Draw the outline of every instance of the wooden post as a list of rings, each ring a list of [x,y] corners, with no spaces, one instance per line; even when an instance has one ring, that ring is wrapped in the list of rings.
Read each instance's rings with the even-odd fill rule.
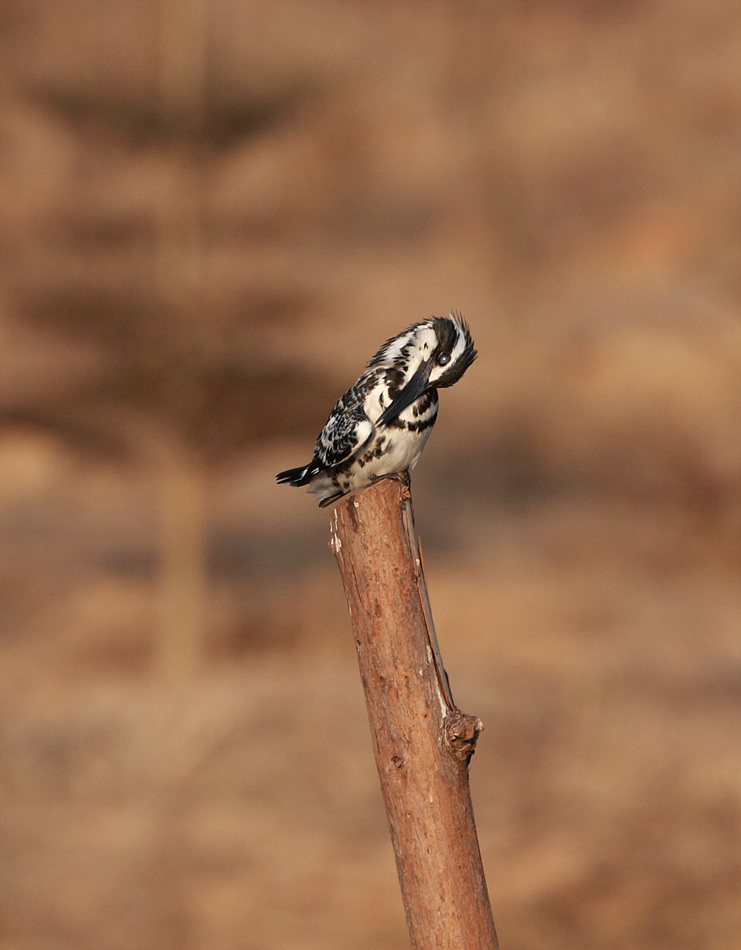
[[[477,718],[463,714],[454,706],[437,646],[414,528],[409,485],[387,477],[366,490],[341,500],[332,513],[330,543],[337,558],[350,611],[377,764],[396,860],[412,950],[497,950],[498,944],[481,859],[468,784],[468,764],[483,724]]]

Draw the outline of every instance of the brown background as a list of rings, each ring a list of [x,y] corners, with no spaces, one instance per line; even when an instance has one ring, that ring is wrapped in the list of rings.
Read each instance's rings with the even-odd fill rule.
[[[457,307],[469,318],[481,357],[459,385],[442,394],[440,419],[415,476],[415,504],[439,635],[458,704],[487,725],[471,768],[474,801],[497,927],[506,950],[739,950],[741,934],[741,4],[732,0],[620,2],[427,2],[408,0],[4,0],[0,15],[0,938],[2,950],[394,950],[408,945],[339,579],[328,545],[328,520],[303,493],[271,483],[275,471],[304,462],[332,404],[383,340],[413,321]]]

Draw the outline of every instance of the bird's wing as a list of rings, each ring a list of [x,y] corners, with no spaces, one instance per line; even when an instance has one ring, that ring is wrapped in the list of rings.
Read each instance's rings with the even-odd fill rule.
[[[347,407],[343,405],[344,396],[338,404],[318,438],[315,449],[315,458],[326,468],[334,467],[346,461],[362,450],[372,437],[376,428],[366,414],[362,405]]]

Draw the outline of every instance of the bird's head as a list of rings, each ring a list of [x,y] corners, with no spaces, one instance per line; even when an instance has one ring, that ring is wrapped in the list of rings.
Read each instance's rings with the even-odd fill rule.
[[[370,362],[368,366],[385,365],[402,367],[406,377],[403,386],[378,420],[378,424],[387,424],[424,393],[431,389],[448,387],[456,383],[475,359],[477,355],[468,327],[460,313],[453,311],[449,317],[435,317],[415,324],[387,342]]]
[[[426,388],[442,388],[450,386],[457,382],[474,361],[477,355],[469,329],[460,313],[454,310],[448,318],[433,318],[432,328],[435,338],[435,345],[429,357],[429,369]]]

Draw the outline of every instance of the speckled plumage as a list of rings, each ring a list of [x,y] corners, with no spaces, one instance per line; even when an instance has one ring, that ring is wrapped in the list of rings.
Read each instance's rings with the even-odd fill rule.
[[[366,487],[379,478],[408,471],[416,464],[436,419],[438,408],[438,389],[452,385],[461,377],[477,356],[467,325],[461,315],[454,311],[447,318],[434,317],[414,324],[386,342],[373,357],[356,383],[339,398],[315,444],[314,456],[308,465],[278,473],[275,481],[296,486],[308,485],[308,491],[317,495],[322,508],[348,493]]]

